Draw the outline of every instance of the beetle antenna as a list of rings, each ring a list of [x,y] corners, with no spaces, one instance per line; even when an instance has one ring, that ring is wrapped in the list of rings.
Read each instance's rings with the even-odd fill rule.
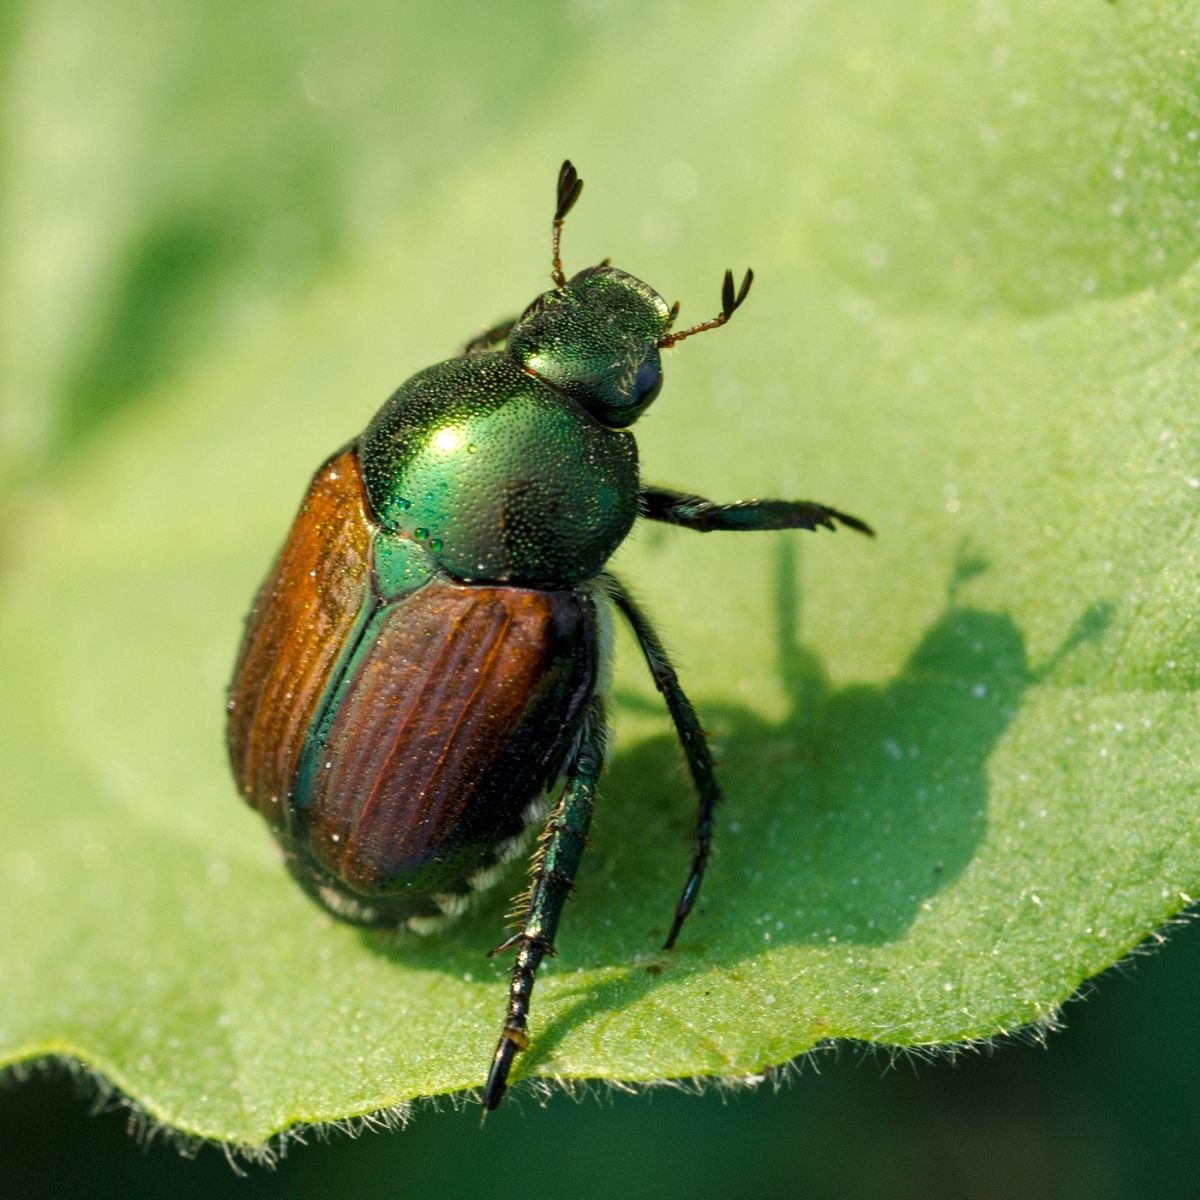
[[[566,279],[560,256],[560,243],[562,226],[566,216],[576,202],[582,189],[583,183],[570,160],[565,160],[560,169],[557,185],[557,203],[553,224],[552,249],[552,277],[556,287],[565,287]]]
[[[669,348],[684,339],[699,333],[720,327],[729,321],[733,314],[744,302],[754,278],[753,271],[748,268],[735,294],[732,271],[726,270],[722,288],[722,309],[719,315],[677,333],[668,333],[656,341],[657,348]],[[677,311],[677,305],[671,312]]]

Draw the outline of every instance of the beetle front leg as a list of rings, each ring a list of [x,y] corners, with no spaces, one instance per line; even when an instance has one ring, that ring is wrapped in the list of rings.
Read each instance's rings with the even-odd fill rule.
[[[514,317],[499,323],[483,331],[466,343],[461,352],[463,357],[474,353],[486,351],[505,341],[519,318]]]
[[[536,973],[544,957],[554,954],[554,942],[560,916],[580,864],[590,826],[597,781],[603,766],[605,729],[602,701],[594,696],[584,721],[580,743],[571,763],[562,797],[548,820],[535,861],[532,884],[521,930],[490,952],[493,956],[513,947],[519,948],[511,979],[507,1014],[482,1098],[485,1111],[495,1110],[506,1092],[508,1076],[516,1054],[526,1049],[529,1043],[527,1025],[529,1006]]]
[[[609,595],[632,629],[658,690],[663,697],[675,727],[699,798],[699,806],[694,855],[689,875],[679,899],[664,949],[673,947],[684,922],[694,907],[710,856],[715,808],[721,800],[721,791],[715,775],[715,767],[704,732],[694,708],[684,691],[662,643],[648,618],[622,584],[613,575],[607,574],[603,578]]]
[[[822,527],[834,530],[840,524],[873,537],[874,530],[862,520],[825,505],[811,501],[749,500],[726,504],[717,504],[698,496],[650,486],[641,490],[639,512],[646,518],[703,532],[798,529],[815,530]]]

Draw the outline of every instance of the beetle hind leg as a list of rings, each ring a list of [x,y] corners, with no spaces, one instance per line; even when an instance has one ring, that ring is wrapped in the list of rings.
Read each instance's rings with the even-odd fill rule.
[[[482,1101],[485,1111],[494,1110],[503,1098],[514,1058],[528,1046],[528,1011],[536,973],[543,959],[554,952],[554,941],[562,909],[570,893],[587,842],[597,783],[604,761],[605,724],[602,700],[593,696],[583,723],[578,747],[572,757],[563,792],[546,825],[536,857],[521,929],[492,951],[493,955],[515,947],[517,952],[510,984],[507,1015],[493,1058]]]
[[[696,901],[710,856],[715,810],[722,797],[713,761],[702,726],[659,637],[646,615],[624,586],[614,576],[606,574],[603,578],[611,600],[626,619],[639,645],[656,686],[663,697],[679,738],[699,800],[697,824],[692,865],[679,899],[664,949],[671,949]]]

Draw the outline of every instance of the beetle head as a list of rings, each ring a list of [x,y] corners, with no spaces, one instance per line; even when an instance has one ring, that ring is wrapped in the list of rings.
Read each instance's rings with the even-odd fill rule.
[[[620,429],[632,424],[657,395],[663,382],[658,344],[666,334],[673,314],[661,297],[643,281],[610,266],[602,265],[582,270],[563,285],[534,299],[515,325],[508,338],[508,352],[526,369],[558,390],[572,397],[602,424]]]
[[[507,351],[527,371],[578,402],[601,424],[618,429],[631,425],[659,393],[663,379],[659,351],[695,334],[723,326],[745,299],[754,274],[748,270],[736,291],[731,271],[725,273],[720,314],[681,331],[671,332],[680,305],[669,306],[644,282],[603,262],[567,279],[561,262],[560,243],[563,221],[579,197],[583,184],[569,159],[560,168],[553,226],[551,275],[556,286],[533,301],[510,330]]]

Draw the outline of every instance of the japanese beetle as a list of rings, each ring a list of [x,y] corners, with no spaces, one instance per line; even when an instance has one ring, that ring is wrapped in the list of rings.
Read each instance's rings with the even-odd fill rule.
[[[748,270],[738,288],[726,271],[719,316],[674,333],[677,311],[642,281],[603,262],[566,278],[559,253],[562,223],[583,185],[569,161],[559,173],[552,243],[552,287],[520,314],[471,340],[459,356],[415,374],[390,397],[364,432],[320,467],[250,613],[228,697],[228,748],[243,797],[268,820],[300,885],[336,916],[361,925],[428,928],[460,911],[516,851],[545,791],[564,781],[537,848],[521,928],[492,952],[517,949],[506,1014],[482,1099],[487,1110],[501,1102],[514,1056],[528,1046],[527,1017],[536,970],[553,948],[559,920],[583,853],[605,751],[604,678],[611,610],[621,614],[633,631],[676,728],[700,802],[693,859],[665,945],[670,949],[695,902],[708,861],[719,788],[701,725],[651,622],[605,564],[639,517],[695,530],[870,529],[864,522],[820,503],[758,499],[726,504],[641,483],[631,425],[657,396],[662,382],[660,350],[727,322],[745,299],[754,275]]]

